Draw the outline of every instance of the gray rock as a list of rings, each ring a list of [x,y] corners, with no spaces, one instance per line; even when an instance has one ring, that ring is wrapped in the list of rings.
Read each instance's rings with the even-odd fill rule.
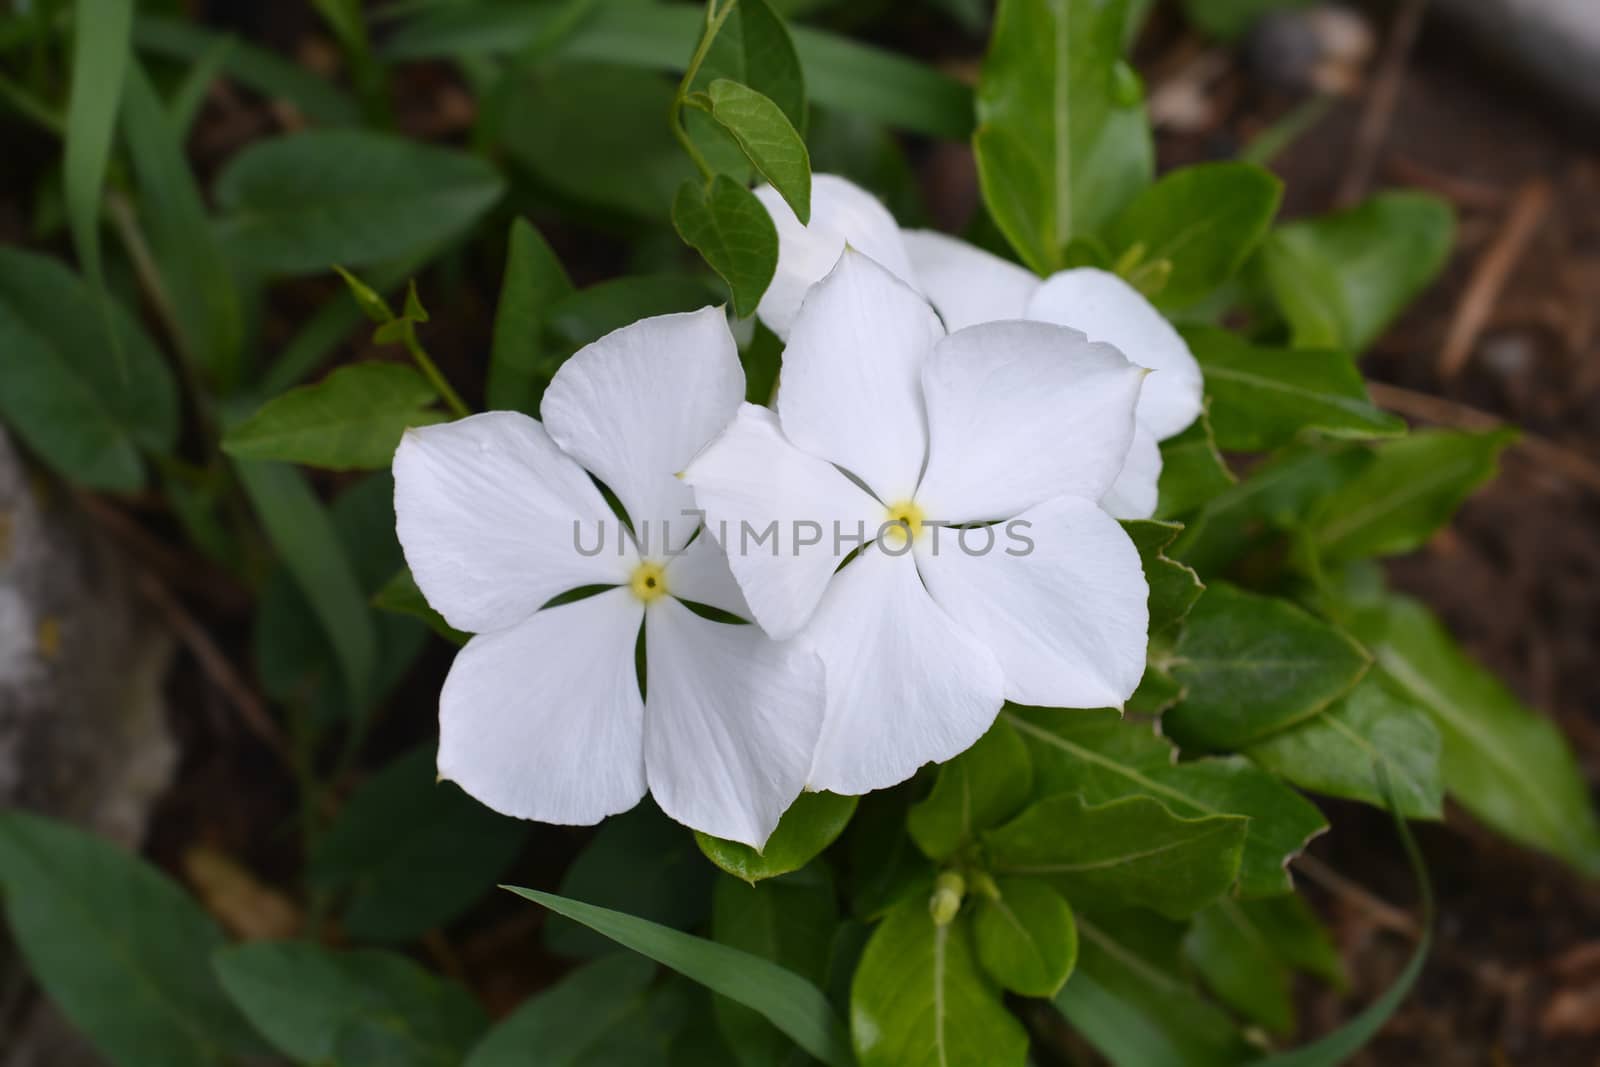
[[[1480,48],[1594,114],[1600,115],[1600,0],[1433,0],[1438,14],[1463,30]]]

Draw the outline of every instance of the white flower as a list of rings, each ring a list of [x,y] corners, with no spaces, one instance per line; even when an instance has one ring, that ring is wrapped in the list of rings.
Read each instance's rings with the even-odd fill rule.
[[[853,795],[901,782],[926,761],[951,759],[985,733],[1004,700],[1058,707],[1120,706],[1140,682],[1146,655],[1147,590],[1137,551],[1118,523],[1097,505],[1129,450],[1143,369],[1076,331],[1045,323],[1016,321],[977,325],[948,335],[928,302],[866,255],[846,250],[830,275],[811,289],[789,329],[776,412],[746,403],[732,424],[683,473],[722,545],[756,620],[776,638],[804,631],[824,660],[828,707],[808,786]],[[842,567],[860,531],[871,542]],[[937,524],[986,524],[958,531]]]
[[[949,236],[930,231],[900,230],[891,215],[871,194],[835,175],[814,175],[811,222],[803,227],[787,204],[767,185],[756,191],[773,218],[781,238],[778,270],[758,309],[761,319],[780,337],[786,337],[805,292],[829,271],[846,244],[869,256],[928,297],[951,332],[977,323],[1024,318],[1068,326],[1116,347],[1136,364],[1157,371],[1144,386],[1138,409],[1138,429],[1124,468],[1101,504],[1120,518],[1147,518],[1154,512],[1161,459],[1157,443],[1187,428],[1201,412],[1203,383],[1199,366],[1181,336],[1141,294],[1115,274],[1089,267],[1062,271],[1043,281],[1026,269]]]
[[[506,814],[554,823],[590,824],[633,807],[649,789],[665,813],[697,830],[760,847],[802,787],[820,727],[822,679],[817,655],[798,642],[774,643],[755,626],[712,621],[685,606],[685,601],[750,617],[719,548],[697,530],[690,492],[673,475],[736,413],[745,392],[744,377],[723,312],[711,309],[646,319],[614,332],[576,353],[555,376],[542,403],[543,424],[519,413],[493,412],[406,433],[394,460],[398,536],[420,590],[453,627],[475,634],[453,663],[441,695],[439,772],[487,805]],[[590,475],[615,492],[639,536],[621,527]],[[610,589],[557,606],[544,606],[559,595],[598,584]],[[642,624],[646,671],[642,681],[635,668]]]

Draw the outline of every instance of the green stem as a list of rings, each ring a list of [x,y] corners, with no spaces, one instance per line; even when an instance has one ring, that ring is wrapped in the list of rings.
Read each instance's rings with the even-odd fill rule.
[[[445,378],[416,337],[414,327],[407,331],[405,346],[419,368],[438,393],[445,400],[446,405],[457,418],[467,418],[472,412]]]
[[[737,8],[738,0],[727,0],[719,10],[716,0],[708,0],[706,29],[688,65],[672,102],[669,114],[669,124],[686,153],[706,179],[714,177],[715,171],[694,144],[682,120],[682,114],[684,103],[716,37],[732,12]]]

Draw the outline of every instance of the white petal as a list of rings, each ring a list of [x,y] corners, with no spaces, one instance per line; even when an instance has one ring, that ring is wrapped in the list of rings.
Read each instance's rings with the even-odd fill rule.
[[[812,289],[795,321],[784,353],[777,406],[784,433],[799,448],[842,467],[862,480],[887,505],[909,497],[915,487],[925,458],[926,434],[920,379],[922,365],[945,332],[932,308],[921,296],[868,257],[847,248],[830,274]]]
[[[624,588],[541,611],[513,628],[473,638],[457,655],[440,696],[439,773],[494,810],[517,817],[570,825],[589,825],[633,807],[645,793],[643,706],[634,659],[643,606]]]
[[[1154,514],[1158,500],[1158,485],[1163,464],[1159,445],[1154,436],[1148,429],[1141,425],[1136,427],[1131,448],[1122,469],[1112,486],[1100,499],[1101,507],[1114,517],[1120,519],[1148,519]]]
[[[1028,301],[1041,280],[1027,269],[953,237],[933,231],[904,230],[902,236],[912,269],[912,283],[930,300],[951,332],[979,323],[1024,318]]]
[[[645,759],[650,790],[664,812],[681,823],[708,834],[761,848],[802,788],[820,727],[823,702],[822,665],[812,650],[797,642],[772,642],[756,626],[711,622],[669,598],[653,603],[646,613],[646,667]]]
[[[690,494],[674,476],[730,420],[743,399],[746,384],[735,344],[722,309],[708,307],[699,311],[646,318],[610,333],[577,352],[557,371],[544,396],[541,410],[549,433],[559,446],[616,493],[627,511],[646,556],[682,547],[696,524],[682,512],[691,506]]]
[[[1024,704],[1053,707],[1120,707],[1137,687],[1145,666],[1148,622],[1147,587],[1137,549],[1118,523],[1092,502],[1075,497],[1061,497],[1034,508],[1001,527],[992,550],[983,552],[984,543],[969,538],[966,551],[943,534],[935,554],[918,541],[917,563],[932,597],[991,650],[1005,672],[1005,698]]]
[[[823,659],[827,689],[827,711],[808,783],[810,788],[854,795],[889,786],[909,778],[924,763],[949,759],[970,747],[991,725],[1002,703],[1003,676],[993,654],[933,602],[919,579],[912,553],[892,557],[873,547],[864,551],[833,580],[812,624],[803,636],[811,641]]]
[[[1065,493],[1096,500],[1111,486],[1126,457],[1135,428],[1135,409],[1146,371],[1130,363],[1110,345],[1088,343],[1079,332],[1040,322],[1011,321],[982,324],[956,332],[940,343],[922,371],[931,442],[928,468],[916,498],[927,517],[951,523],[1008,518],[1035,504]]]
[[[688,546],[668,560],[665,571],[665,584],[671,595],[680,599],[717,608],[748,620],[754,617],[730,569],[727,558],[720,546],[708,531],[703,530]]]
[[[1139,408],[1139,418],[1161,441],[1184,430],[1201,411],[1203,386],[1200,368],[1182,337],[1149,301],[1120,277],[1100,269],[1082,268],[1059,273],[1046,280],[1030,301],[1027,318],[1067,325],[1084,333],[1092,340],[1111,343],[1134,363],[1157,371],[1145,385]]]
[[[525,619],[554,596],[584,585],[625,583],[638,558],[615,516],[584,471],[557,448],[539,422],[516,412],[488,412],[450,423],[406,431],[393,462],[397,533],[413,575],[429,603],[456,629],[480,633],[500,629]]]
[[[780,195],[768,184],[754,190],[772,217],[779,236],[779,258],[775,274],[758,307],[758,316],[779,338],[785,338],[808,290],[831,271],[847,244],[880,263],[898,277],[910,279],[910,271],[898,225],[883,204],[869,192],[836,175],[813,174],[810,223],[804,227]]]
[[[728,428],[684,471],[683,480],[693,487],[696,503],[706,516],[707,529],[724,550],[755,621],[777,640],[793,636],[809,619],[839,563],[865,540],[875,536],[886,517],[884,508],[826,462],[802,452],[786,439],[772,411],[746,403]]]

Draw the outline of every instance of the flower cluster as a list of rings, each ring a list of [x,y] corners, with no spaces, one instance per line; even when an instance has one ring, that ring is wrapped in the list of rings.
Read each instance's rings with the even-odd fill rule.
[[[786,343],[775,409],[748,404],[736,345],[722,309],[644,319],[579,350],[557,373],[543,399],[541,420],[499,411],[408,432],[394,460],[398,533],[419,588],[451,625],[475,635],[456,659],[441,695],[439,771],[496,810],[542,821],[585,825],[634,806],[648,790],[672,818],[716,836],[760,847],[802,788],[856,795],[903,781],[925,763],[953,758],[986,732],[1004,702],[1066,708],[1119,707],[1140,683],[1147,648],[1147,589],[1136,549],[1116,519],[1151,514],[1160,462],[1156,441],[1179,431],[1199,413],[1200,373],[1180,338],[1134,289],[1102,270],[1069,270],[1042,282],[1020,268],[940,234],[901,231],[875,198],[839,178],[817,175],[808,227],[770,190],[759,191],[781,233],[778,271],[758,314]]]

